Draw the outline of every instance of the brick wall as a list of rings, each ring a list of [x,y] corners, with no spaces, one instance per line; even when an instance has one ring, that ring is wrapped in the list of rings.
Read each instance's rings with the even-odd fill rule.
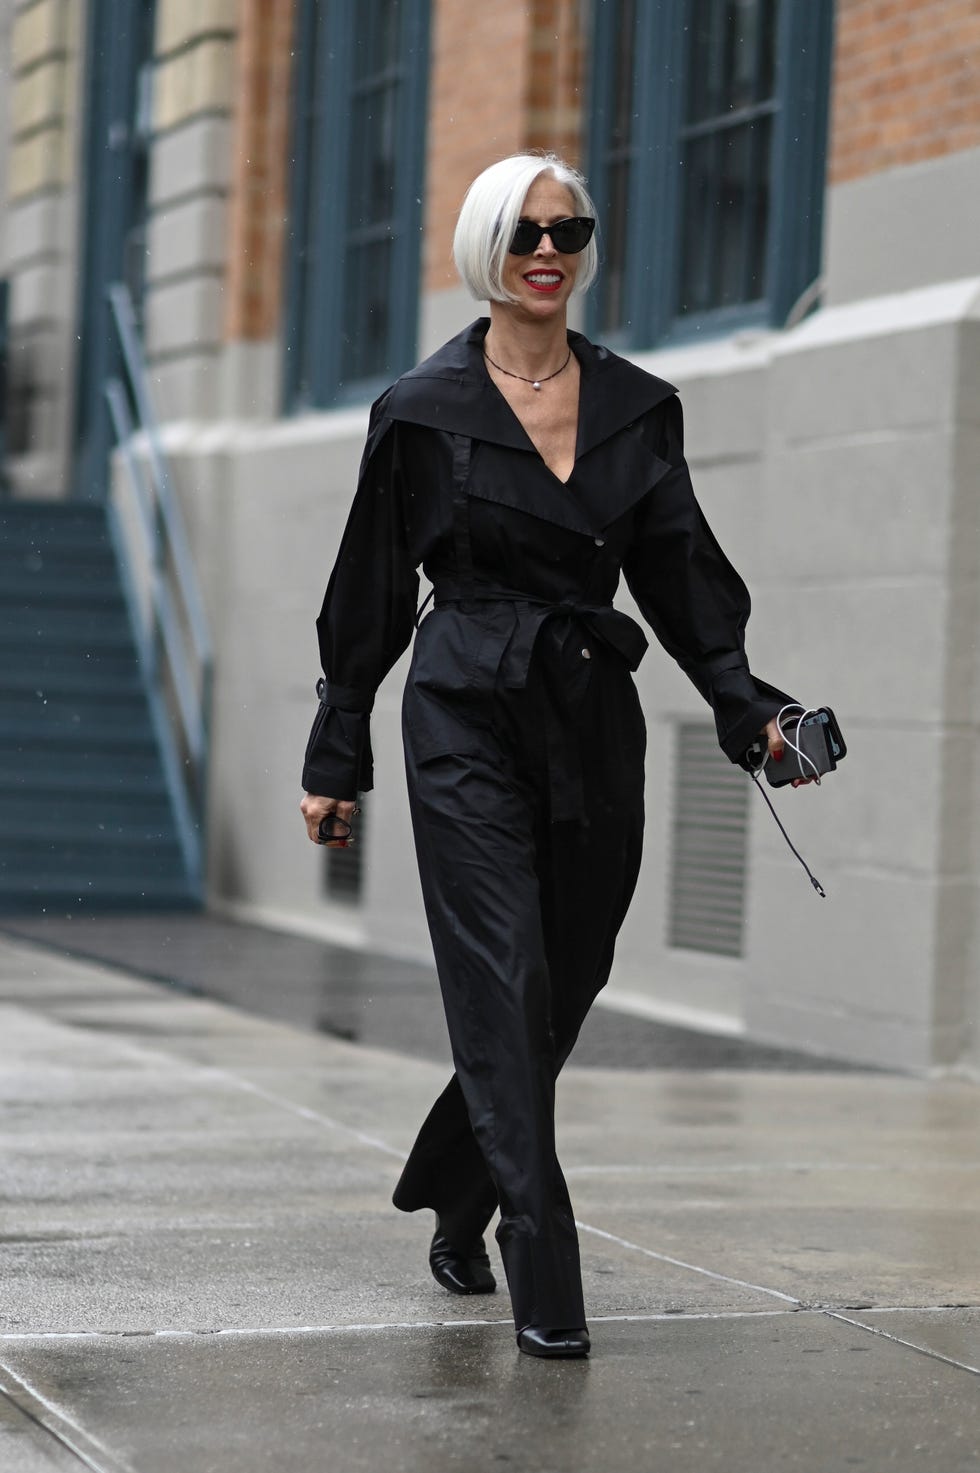
[[[458,284],[451,257],[452,236],[461,199],[473,177],[493,161],[520,150],[524,144],[529,42],[529,21],[524,0],[499,0],[493,5],[471,5],[459,0],[433,0],[426,184],[423,290],[437,290]]]
[[[580,152],[582,47],[581,0],[500,0],[492,6],[474,6],[467,0],[433,0],[432,49],[429,101],[423,290],[438,290],[458,284],[451,258],[451,242],[460,203],[472,178],[491,162],[524,149],[556,151],[576,162]]]
[[[240,0],[232,167],[225,302],[225,335],[228,340],[272,338],[278,326],[282,290],[284,225],[288,190],[288,148],[292,75],[293,6],[280,0]]]
[[[525,147],[555,152],[573,164],[579,163],[582,149],[582,105],[585,50],[581,0],[535,0],[529,8],[532,16],[529,63]]]
[[[980,3],[976,0],[837,0],[837,9],[829,181],[837,183],[980,145]]]

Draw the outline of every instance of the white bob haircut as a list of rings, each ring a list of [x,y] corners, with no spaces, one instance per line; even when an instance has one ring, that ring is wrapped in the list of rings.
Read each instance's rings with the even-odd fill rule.
[[[595,216],[595,208],[581,174],[555,155],[514,154],[488,167],[473,180],[462,203],[454,237],[453,254],[458,273],[474,299],[503,302],[515,300],[501,285],[503,268],[526,195],[538,177],[545,173],[567,188],[573,198],[575,216]],[[598,253],[594,234],[582,254],[573,293],[585,293],[597,274]]]

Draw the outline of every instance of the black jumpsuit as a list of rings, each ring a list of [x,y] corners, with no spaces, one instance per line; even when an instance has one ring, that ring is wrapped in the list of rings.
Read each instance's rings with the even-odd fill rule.
[[[674,388],[577,334],[568,337],[580,365],[579,426],[574,471],[564,484],[549,470],[485,370],[481,346],[490,322],[482,318],[386,391],[373,408],[357,492],[317,625],[325,680],[302,775],[306,791],[345,800],[373,786],[369,716],[377,686],[408,644],[415,624],[419,564],[434,586],[434,608],[419,625],[403,701],[403,732],[418,865],[457,1071],[424,1123],[394,1195],[399,1209],[435,1208],[447,1237],[462,1246],[479,1236],[499,1205],[498,1237],[518,1327],[585,1325],[576,1228],[553,1137],[555,1081],[590,1006],[609,976],[615,940],[636,884],[642,845],[645,728],[632,677],[648,642],[636,622],[611,606],[621,570],[644,617],[714,710],[720,745],[737,762],[788,696],[750,675],[743,648],[749,595],[713,537],[695,500],[683,454],[681,410]]]

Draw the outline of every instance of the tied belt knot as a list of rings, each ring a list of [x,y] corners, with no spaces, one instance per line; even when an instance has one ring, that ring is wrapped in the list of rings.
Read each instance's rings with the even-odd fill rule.
[[[635,672],[649,644],[637,622],[610,604],[586,603],[567,598],[555,600],[518,590],[472,585],[464,592],[458,583],[438,581],[434,589],[435,606],[458,605],[465,611],[474,605],[512,604],[517,616],[514,631],[501,658],[500,675],[505,689],[524,689],[528,682],[532,659],[545,626],[557,619],[573,620],[621,657],[629,670]],[[575,721],[565,683],[543,664],[543,677],[549,693],[545,730],[552,821],[586,822],[581,759]]]

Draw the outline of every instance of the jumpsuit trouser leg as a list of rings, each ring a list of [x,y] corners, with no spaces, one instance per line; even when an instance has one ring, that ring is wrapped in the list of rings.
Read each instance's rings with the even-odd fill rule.
[[[519,1329],[529,1322],[561,1328],[585,1324],[577,1236],[567,1189],[554,1149],[554,1086],[592,1002],[608,977],[616,937],[636,883],[642,839],[642,746],[631,752],[626,720],[626,761],[600,764],[587,803],[588,825],[550,824],[513,773],[488,758],[441,757],[417,764],[408,748],[409,784],[423,889],[457,1072],[425,1121],[393,1200],[405,1210],[434,1206],[447,1237],[462,1244],[481,1234],[499,1202],[501,1218],[497,1233]],[[617,756],[624,755],[624,727],[611,720]]]

